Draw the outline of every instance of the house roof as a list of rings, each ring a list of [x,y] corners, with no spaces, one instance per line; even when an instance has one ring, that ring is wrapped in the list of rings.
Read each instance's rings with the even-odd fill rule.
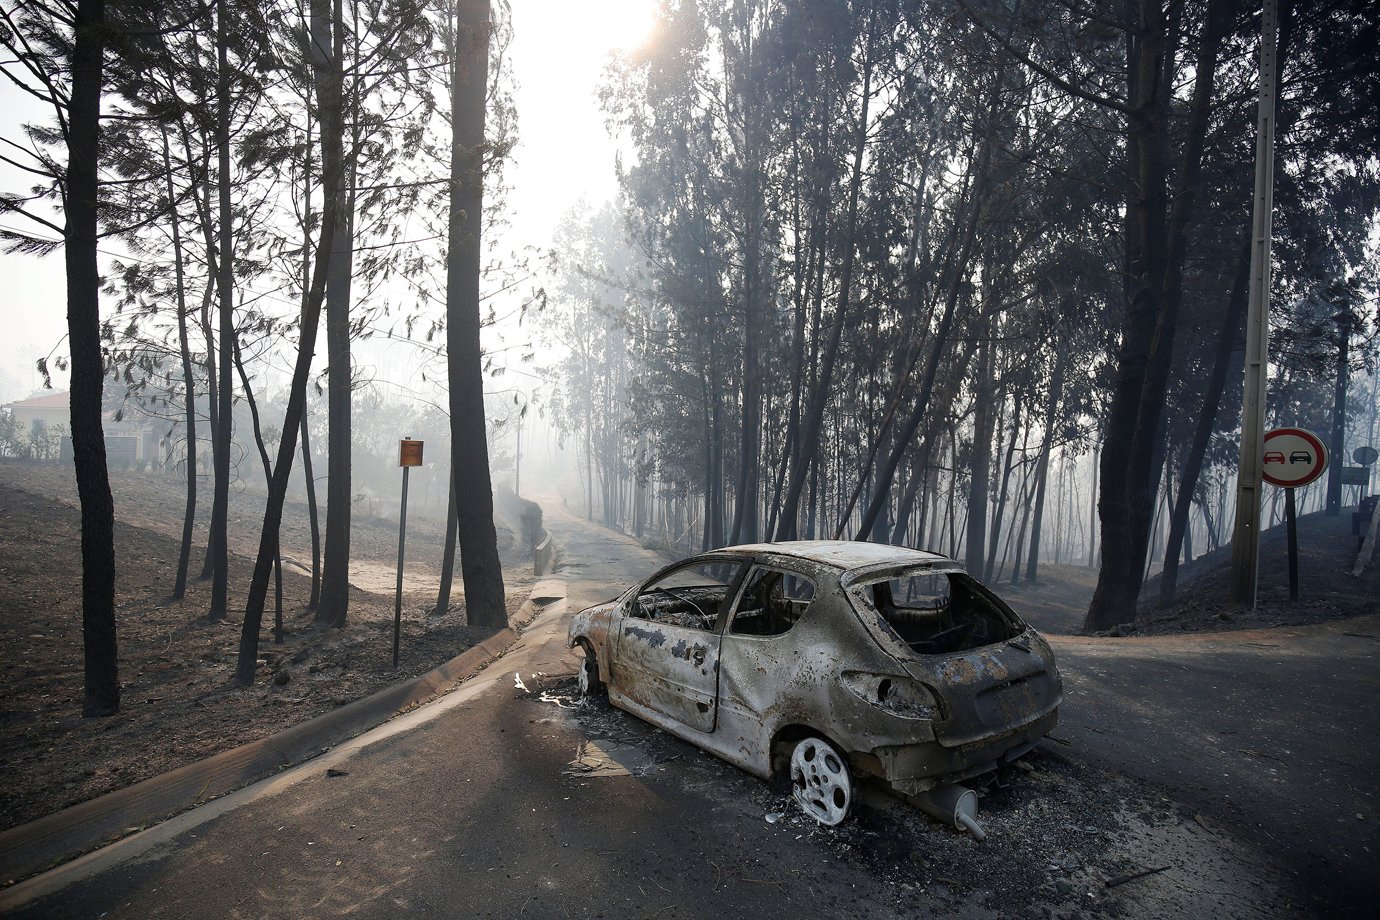
[[[66,409],[70,408],[70,391],[59,391],[51,394],[5,404],[3,408],[29,408],[38,409],[43,408]]]

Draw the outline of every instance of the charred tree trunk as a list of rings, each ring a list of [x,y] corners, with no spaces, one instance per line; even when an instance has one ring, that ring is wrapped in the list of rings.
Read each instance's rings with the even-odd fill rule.
[[[218,224],[217,265],[219,380],[218,384],[220,435],[213,444],[215,479],[211,519],[210,550],[212,557],[212,589],[208,617],[212,622],[224,619],[227,613],[228,585],[228,511],[231,441],[233,436],[231,358],[234,335],[234,254],[230,156],[231,107],[228,44],[227,1],[218,0],[216,19],[217,89],[216,123]]]
[[[1163,606],[1175,601],[1181,548],[1186,538],[1190,511],[1232,362],[1232,356],[1241,344],[1242,328],[1248,293],[1250,240],[1248,232],[1236,269],[1225,317],[1217,341],[1213,366],[1191,444],[1184,459],[1176,498],[1172,512],[1158,601]]]
[[[960,309],[960,299],[975,244],[977,227],[984,205],[993,140],[990,136],[995,118],[995,99],[988,115],[988,136],[981,141],[974,165],[974,177],[963,231],[948,283],[939,323],[930,344],[924,372],[910,417],[901,429],[884,463],[877,471],[876,488],[860,523],[859,537],[869,532],[889,497],[892,480],[928,409],[949,337]]]
[[[251,416],[252,432],[264,471],[267,489],[271,491],[273,478],[272,465],[267,448],[263,438],[259,410],[243,362],[242,351],[236,339],[233,351],[234,362]],[[273,560],[275,580],[275,617],[274,640],[277,645],[283,643],[282,590],[282,566],[280,546],[280,534],[274,534]]]
[[[171,155],[165,128],[162,134],[165,187],[170,209],[179,347],[184,387],[184,416],[185,436],[184,467],[186,478],[186,495],[184,507],[184,518],[177,570],[171,599],[178,600],[185,596],[194,530],[197,492],[197,442],[195,378],[189,340],[184,265],[180,216],[177,210],[172,177]]]
[[[1209,117],[1220,35],[1221,0],[1211,0],[1201,36],[1192,107],[1173,194],[1169,195],[1169,106],[1181,7],[1166,7],[1157,0],[1138,0],[1136,39],[1130,42],[1128,173],[1133,179],[1127,198],[1127,309],[1102,459],[1102,496],[1099,506],[1103,539],[1103,560],[1098,582],[1084,625],[1086,631],[1103,630],[1134,616],[1140,592],[1165,449],[1162,434],[1165,399],[1180,306],[1188,220],[1197,186]]]
[[[859,196],[864,178],[864,166],[868,137],[874,45],[875,17],[870,11],[863,67],[860,110],[854,131],[852,169],[849,186],[837,304],[818,372],[802,424],[795,457],[786,486],[776,538],[781,541],[796,539],[800,496],[808,473],[818,449],[817,443],[833,378],[834,369],[851,296],[855,267]],[[822,281],[818,291],[822,297]],[[821,252],[821,273],[824,260]]]
[[[1030,548],[1025,576],[1026,580],[1033,582],[1037,579],[1041,535],[1049,468],[1049,461],[1054,439],[1054,429],[1058,407],[1062,397],[1066,367],[1066,350],[1061,342],[1056,344],[1057,355],[1050,387],[1049,399],[1043,421],[1044,429],[1036,471],[1036,485],[1030,541]]]
[[[1341,474],[1344,463],[1347,393],[1349,370],[1349,347],[1352,328],[1349,309],[1338,303],[1337,326],[1337,354],[1331,429],[1328,448],[1331,455],[1326,486],[1325,515],[1336,516],[1340,514],[1342,501],[1342,487]]]
[[[311,585],[308,609],[318,608],[320,595],[321,547],[318,506],[316,496],[314,472],[309,438],[307,414],[304,410],[300,424],[301,450],[311,538],[312,556]],[[306,290],[310,290],[309,284]]]
[[[105,29],[103,0],[80,0],[76,9],[69,104],[65,245],[69,340],[71,347],[71,386],[70,409],[74,460],[81,510],[82,612],[84,655],[84,690],[82,712],[84,717],[107,716],[119,711],[120,695],[114,604],[115,574],[113,500],[109,486],[102,418],[104,363],[100,341],[97,196],[98,190],[99,125]]]
[[[216,339],[211,322],[210,307],[215,295],[215,284],[207,284],[199,311],[199,321],[206,348],[205,361],[208,396],[208,419],[212,453],[213,477],[213,503],[214,499],[214,463],[217,456],[217,443],[225,436],[220,424],[219,371],[216,355]],[[203,235],[206,252],[215,251],[214,233],[210,213],[210,181],[204,183],[204,197],[198,199],[202,217]],[[208,534],[206,552],[199,578],[203,580],[212,577],[215,567],[217,536],[215,528],[211,528]],[[209,175],[209,161],[205,164],[205,172]]]
[[[1094,440],[1094,446],[1092,462],[1092,472],[1090,478],[1090,491],[1088,529],[1088,547],[1087,568],[1096,568],[1099,554],[1098,549],[1099,532],[1098,527],[1098,486],[1100,470],[1101,433],[1099,429],[1098,436]]]
[[[301,320],[298,349],[283,427],[264,516],[262,531],[242,626],[235,676],[237,684],[248,687],[253,683],[257,661],[258,640],[270,576],[278,549],[278,537],[298,432],[304,421],[307,391],[330,264],[330,240],[334,238],[337,222],[342,218],[344,186],[341,166],[343,141],[341,90],[338,68],[320,66],[331,62],[332,48],[328,17],[318,16],[330,0],[313,0],[313,25],[310,55],[317,70],[318,99],[322,115],[323,211],[321,235],[306,304]]]
[[[322,552],[320,526],[320,519],[309,434],[308,413],[304,409],[300,426],[301,449],[312,549],[311,585],[308,610],[319,609],[321,586]],[[312,174],[311,127],[309,122],[304,126],[303,157],[302,277],[302,310],[304,316],[310,308],[311,270],[313,258],[311,231],[311,178]],[[281,580],[281,567],[277,574]]]
[[[324,625],[343,627],[348,617],[350,536],[352,505],[351,462],[351,396],[352,374],[349,318],[353,261],[351,204],[354,194],[345,187],[343,68],[345,26],[341,0],[311,0],[312,35],[317,43],[328,42],[329,56],[314,68],[323,135],[328,117],[340,127],[340,146],[322,144],[322,170],[339,169],[343,178],[338,218],[331,239],[322,241],[329,251],[329,276],[325,306],[326,322],[328,413],[326,526],[321,598],[314,620]],[[321,80],[328,78],[340,86],[340,97],[336,111],[328,113]]]
[[[967,525],[965,563],[967,570],[976,576],[984,572],[986,532],[990,483],[991,455],[989,451],[992,441],[995,418],[992,403],[993,396],[991,342],[985,334],[978,344],[977,380],[975,389],[973,450],[967,506]]]
[[[1009,495],[1009,485],[1016,447],[1016,439],[1019,431],[1022,402],[1018,391],[1014,398],[1010,438],[1008,442],[996,507],[991,525],[986,565],[984,571],[984,580],[992,580],[995,561],[1000,545],[1001,528]]]
[[[504,628],[507,622],[501,566],[497,551],[484,413],[480,320],[481,233],[483,216],[483,162],[488,56],[491,26],[489,0],[459,0],[452,84],[451,180],[447,266],[447,333],[452,469],[456,487],[461,564],[468,624]]]
[[[458,511],[456,501],[455,478],[448,475],[448,497],[446,521],[446,535],[443,548],[443,553],[437,602],[434,609],[435,614],[443,614],[449,610],[452,592],[457,540]]]

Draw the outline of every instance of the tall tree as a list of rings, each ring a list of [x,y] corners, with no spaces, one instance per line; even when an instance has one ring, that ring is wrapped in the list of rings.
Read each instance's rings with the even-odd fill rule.
[[[218,305],[218,417],[222,430],[213,445],[215,475],[209,546],[213,567],[209,619],[216,621],[226,618],[228,596],[228,508],[230,477],[230,449],[234,431],[232,404],[232,356],[234,340],[235,256],[230,138],[232,117],[231,76],[229,61],[230,32],[227,0],[217,0],[215,16],[216,74],[216,108],[215,137],[217,165],[218,238],[215,252],[218,266],[216,281]]]
[[[504,627],[507,621],[501,566],[498,555],[485,425],[480,328],[481,235],[483,220],[484,170],[488,59],[491,28],[489,0],[457,0],[452,73],[450,202],[447,265],[447,360],[451,430],[451,475],[454,479],[462,574],[469,625]]]
[[[332,237],[323,244],[328,247],[330,269],[326,292],[326,335],[328,366],[327,497],[321,592],[316,614],[316,621],[339,627],[345,626],[349,597],[350,526],[353,494],[351,487],[351,396],[352,374],[349,315],[352,286],[353,242],[351,231],[351,191],[344,191]],[[330,130],[339,130],[342,141],[338,150],[334,144],[322,144],[322,170],[346,170],[344,77],[346,28],[342,0],[311,0],[310,11],[312,40],[318,57],[313,58],[322,134],[327,130],[326,119],[339,120]],[[340,110],[328,113],[322,88],[327,80],[341,85]]]
[[[73,447],[82,520],[82,584],[83,634],[85,654],[83,716],[102,716],[118,712],[120,699],[114,606],[115,575],[113,502],[108,479],[102,416],[104,364],[100,349],[100,281],[97,253],[98,222],[97,211],[100,134],[100,107],[106,22],[103,0],[78,0],[70,65],[71,83],[67,127],[68,163],[66,173],[65,205],[67,220],[64,234],[68,299],[68,322],[71,351],[71,414]]]
[[[282,514],[299,431],[304,429],[307,390],[332,257],[330,241],[335,238],[338,222],[343,219],[345,197],[343,100],[339,67],[331,66],[341,53],[339,40],[332,37],[331,22],[323,9],[331,0],[313,0],[310,39],[306,54],[316,72],[317,99],[321,114],[319,141],[321,147],[323,210],[320,238],[315,249],[315,263],[302,312],[298,348],[277,457],[274,462],[260,541],[245,609],[235,673],[237,684],[251,686],[256,671],[259,636],[269,581],[278,553]]]
[[[0,230],[0,238],[8,250],[43,254],[64,246],[71,378],[70,399],[71,433],[81,511],[82,625],[84,648],[83,716],[106,716],[119,711],[120,697],[114,604],[115,573],[113,501],[108,480],[103,424],[104,359],[101,351],[100,278],[98,263],[101,108],[109,25],[102,0],[80,0],[75,4],[37,2],[4,10],[0,38],[8,59],[0,67],[17,88],[53,108],[57,129],[26,127],[31,149],[11,141],[6,150],[28,152],[36,165],[20,164],[7,155],[5,161],[50,183],[27,197],[7,193],[0,197],[0,214],[20,214],[59,236],[60,243],[10,229]],[[66,221],[60,226],[32,211],[31,201],[59,196]],[[65,168],[41,148],[46,145],[66,147]]]

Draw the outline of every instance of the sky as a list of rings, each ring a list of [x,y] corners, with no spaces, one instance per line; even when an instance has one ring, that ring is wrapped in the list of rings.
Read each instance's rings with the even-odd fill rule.
[[[594,205],[614,197],[617,189],[614,165],[618,144],[608,136],[596,96],[598,82],[612,52],[637,46],[646,37],[654,20],[655,0],[512,0],[514,39],[510,52],[517,90],[519,141],[509,168],[509,225],[499,243],[502,251],[549,244],[561,216],[582,200]],[[61,251],[44,258],[0,254],[0,403],[24,398],[42,383],[33,366],[36,358],[62,348],[67,325]],[[7,84],[0,87],[0,137],[15,137],[24,121],[45,119],[46,112]],[[21,192],[28,185],[23,174],[0,163],[0,190]],[[402,357],[386,347],[375,357],[381,375],[391,377]],[[21,216],[0,217],[0,225],[33,231]],[[56,374],[54,386],[65,387],[65,375]]]

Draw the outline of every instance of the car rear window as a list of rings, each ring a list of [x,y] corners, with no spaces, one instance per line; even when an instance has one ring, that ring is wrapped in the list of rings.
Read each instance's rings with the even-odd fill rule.
[[[974,579],[960,571],[938,571],[919,569],[858,581],[848,588],[848,596],[860,611],[873,613],[890,632],[913,651],[922,654],[950,654],[1001,642],[1019,635],[1025,626],[1008,607]]]

